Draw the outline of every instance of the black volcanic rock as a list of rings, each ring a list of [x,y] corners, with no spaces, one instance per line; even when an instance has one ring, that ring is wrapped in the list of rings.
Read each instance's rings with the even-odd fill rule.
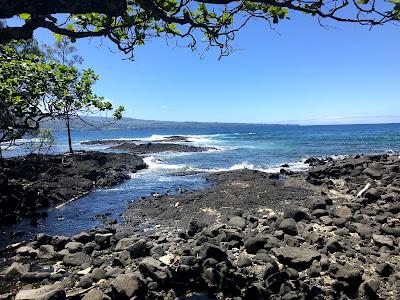
[[[119,150],[126,151],[137,154],[146,154],[164,152],[202,152],[210,150],[215,150],[215,148],[209,147],[201,147],[189,145],[176,144],[170,143],[146,143],[142,144],[130,143],[124,143],[108,148],[114,150]]]
[[[58,203],[67,201],[81,196],[97,187],[106,187],[118,184],[129,178],[129,174],[147,167],[142,158],[132,154],[125,154],[93,152],[78,152],[73,154],[57,155],[35,155],[5,159],[0,162],[0,178],[5,176],[7,180],[0,181],[0,223],[8,223],[13,222],[39,208],[43,208]]]

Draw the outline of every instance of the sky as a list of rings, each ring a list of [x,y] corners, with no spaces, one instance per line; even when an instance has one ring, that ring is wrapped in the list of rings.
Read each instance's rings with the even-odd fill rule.
[[[230,122],[323,124],[400,122],[399,79],[400,27],[390,24],[370,29],[359,25],[333,23],[335,28],[323,28],[314,17],[292,13],[291,19],[276,25],[274,31],[264,22],[253,22],[238,34],[234,42],[236,51],[219,61],[217,50],[210,50],[203,59],[189,49],[177,47],[173,41],[167,44],[164,40],[154,40],[136,49],[134,62],[125,59],[108,40],[82,39],[75,44],[85,60],[83,67],[92,67],[101,77],[94,89],[97,94],[104,96],[116,105],[125,105],[125,116],[141,119],[183,121],[207,121]],[[41,42],[50,43],[55,40],[48,31],[38,30],[36,36]]]

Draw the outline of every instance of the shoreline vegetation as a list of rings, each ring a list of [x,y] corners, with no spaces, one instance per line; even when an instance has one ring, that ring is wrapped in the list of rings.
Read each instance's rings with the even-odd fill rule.
[[[151,299],[174,299],[178,297],[194,299],[269,299],[342,299],[349,298],[372,299],[396,299],[400,298],[399,273],[400,269],[399,250],[400,229],[399,225],[400,159],[397,155],[382,154],[378,155],[354,155],[339,159],[309,159],[310,170],[303,173],[287,172],[283,166],[280,174],[270,174],[246,169],[212,174],[207,177],[214,184],[209,188],[198,191],[184,191],[178,196],[156,194],[131,204],[124,214],[125,223],[91,229],[71,237],[38,234],[32,242],[12,245],[8,248],[9,256],[0,267],[0,281],[1,299]],[[95,155],[113,156],[117,159],[135,158],[131,168],[144,167],[140,157],[133,154],[110,154],[86,152],[78,155]]]

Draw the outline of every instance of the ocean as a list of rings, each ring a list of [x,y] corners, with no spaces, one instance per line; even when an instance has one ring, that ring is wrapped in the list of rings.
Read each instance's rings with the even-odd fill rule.
[[[24,220],[20,223],[0,228],[4,237],[15,231],[23,231],[23,238],[29,238],[39,232],[54,234],[71,235],[101,224],[100,216],[107,216],[120,222],[123,221],[121,215],[128,205],[141,197],[146,197],[153,193],[176,192],[180,189],[192,190],[206,188],[210,184],[206,179],[206,173],[246,168],[268,172],[278,172],[282,164],[289,164],[289,168],[294,171],[305,171],[309,167],[303,162],[310,157],[325,157],[329,156],[340,157],[344,155],[363,153],[368,154],[387,152],[400,152],[400,124],[376,124],[370,125],[297,126],[293,125],[245,125],[203,128],[188,128],[182,129],[170,128],[146,130],[113,130],[73,132],[74,150],[92,150],[105,151],[108,146],[86,146],[79,144],[83,141],[106,139],[141,139],[145,141],[156,141],[171,135],[183,135],[189,137],[192,145],[212,147],[216,149],[205,152],[193,153],[164,153],[149,155],[144,159],[150,168],[131,175],[131,179],[116,187],[94,191],[88,195],[57,209],[51,209],[47,218],[39,220],[39,226],[29,226],[29,220]],[[67,139],[66,132],[53,132],[56,142],[53,153],[61,153],[67,151]],[[21,149],[16,148],[5,152],[5,156],[22,155]]]

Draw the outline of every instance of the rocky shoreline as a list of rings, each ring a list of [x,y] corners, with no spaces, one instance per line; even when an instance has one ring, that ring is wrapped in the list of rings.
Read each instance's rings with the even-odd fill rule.
[[[108,187],[116,185],[129,178],[129,174],[147,167],[142,158],[133,154],[127,154],[105,153],[89,151],[90,152],[77,152],[73,154],[51,155],[32,155],[24,157],[17,157],[5,159],[0,162],[0,224],[5,224],[17,221],[22,217],[27,216],[33,218],[32,223],[38,216],[35,210],[68,201],[82,196],[96,188]]]
[[[209,178],[216,184],[208,190],[196,192],[183,192],[180,196],[156,195],[133,204],[125,213],[126,223],[118,226],[91,230],[71,237],[39,235],[29,244],[12,246],[12,257],[4,263],[0,277],[1,299],[233,299],[400,299],[400,202],[400,157],[386,154],[370,156],[353,156],[338,160],[315,160],[311,170],[303,174],[288,174],[282,169],[283,176],[246,170],[214,174]]]

